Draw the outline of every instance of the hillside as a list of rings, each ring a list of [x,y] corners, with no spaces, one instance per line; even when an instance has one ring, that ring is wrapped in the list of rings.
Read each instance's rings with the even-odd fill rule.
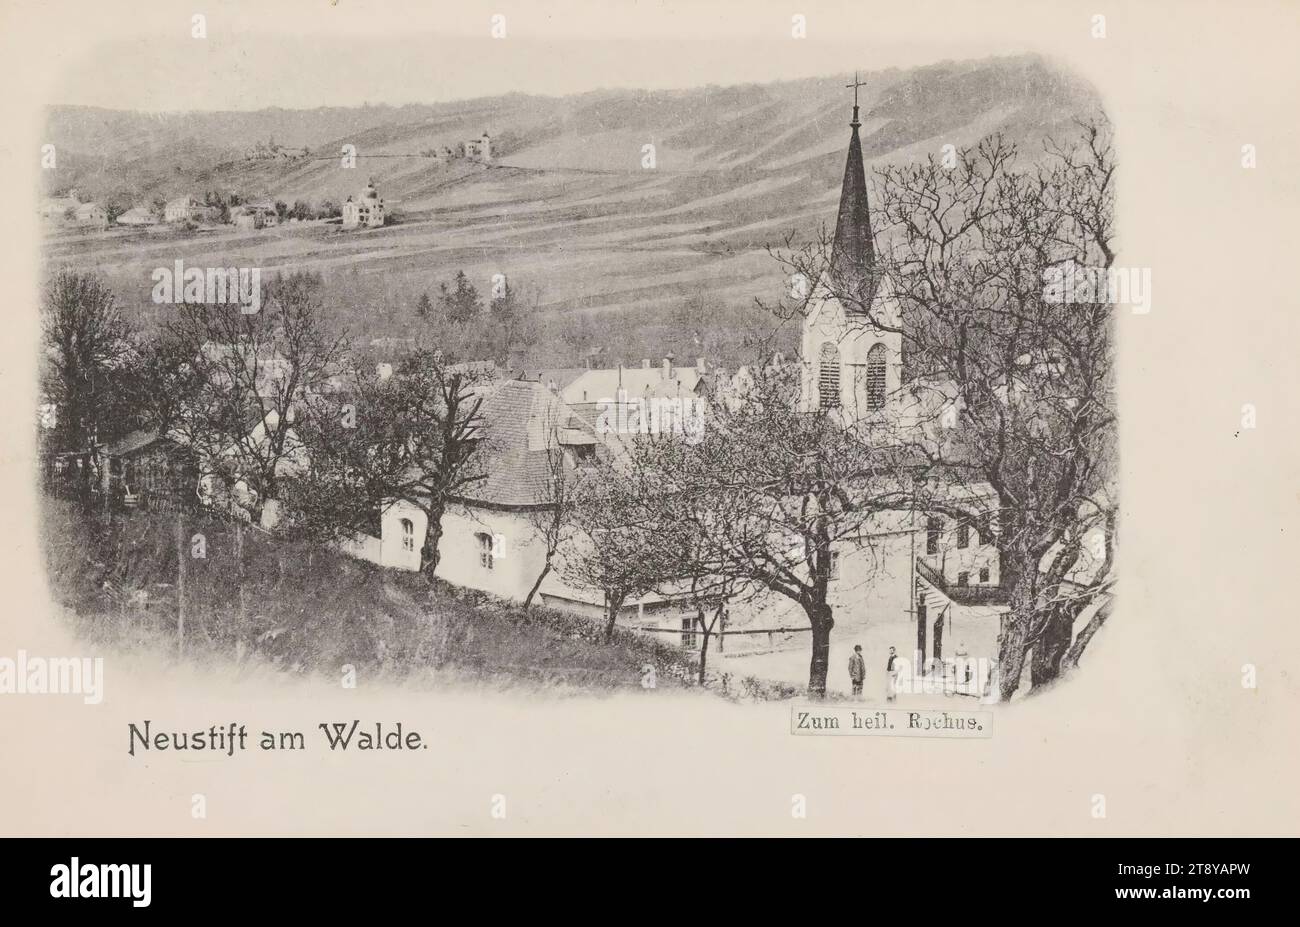
[[[686,654],[619,628],[612,643],[603,642],[603,629],[585,619],[538,607],[530,612],[483,594],[442,585],[431,589],[420,576],[386,570],[316,545],[270,538],[258,530],[245,528],[241,569],[233,526],[201,515],[186,516],[186,537],[202,532],[207,543],[204,558],[187,558],[185,584],[186,654],[195,661],[247,661],[289,672],[336,678],[346,663],[370,680],[381,677],[547,691],[552,694],[641,689],[646,665],[656,666],[656,688],[693,687],[695,670]],[[52,595],[74,614],[78,632],[88,639],[125,650],[175,653],[178,597],[174,516],[140,512],[122,517],[99,539],[91,539],[66,502],[47,499],[44,551]],[[781,687],[748,683],[741,691],[779,694]]]
[[[59,170],[46,173],[47,190],[76,186],[101,199],[116,194],[138,202],[213,189],[282,200],[342,201],[372,177],[401,224],[357,234],[314,225],[257,232],[224,232],[181,238],[122,231],[53,237],[47,245],[48,261],[92,263],[110,276],[126,303],[147,303],[150,270],[179,258],[191,263],[317,269],[335,281],[340,300],[365,314],[368,326],[400,328],[419,295],[462,268],[483,283],[500,271],[535,294],[557,328],[572,325],[575,314],[618,319],[618,327],[601,326],[604,346],[632,363],[646,351],[673,350],[681,356],[735,353],[737,314],[780,285],[779,270],[763,249],[793,231],[805,237],[833,218],[846,145],[851,98],[842,76],[779,83],[657,92],[601,91],[554,99],[520,94],[437,105],[240,113],[193,113],[156,118],[129,112],[60,107],[50,110],[48,136],[59,148]],[[1073,120],[1099,106],[1091,90],[1034,57],[952,63],[867,74],[862,98],[863,144],[868,166],[920,158],[999,130],[1035,153],[1043,137],[1070,133]],[[458,160],[441,167],[419,153],[481,134],[491,133],[496,157],[490,167]],[[279,144],[308,147],[312,158],[292,161],[246,162],[244,149],[272,138]],[[571,362],[553,338],[531,359],[538,364]],[[338,158],[345,142],[358,150],[356,170],[343,169]],[[655,145],[655,168],[641,167],[645,144]]]

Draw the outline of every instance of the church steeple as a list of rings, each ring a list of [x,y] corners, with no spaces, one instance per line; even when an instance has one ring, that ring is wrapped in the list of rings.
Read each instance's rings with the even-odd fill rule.
[[[853,83],[849,85],[855,90],[850,142],[843,180],[841,197],[831,258],[831,270],[837,286],[861,300],[861,308],[865,309],[875,291],[875,268],[874,251],[859,130],[858,88],[863,85],[855,71]]]

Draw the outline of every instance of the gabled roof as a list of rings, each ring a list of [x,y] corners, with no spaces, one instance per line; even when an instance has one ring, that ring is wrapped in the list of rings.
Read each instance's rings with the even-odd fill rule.
[[[478,454],[478,465],[486,478],[468,486],[464,493],[464,501],[511,507],[544,505],[551,473],[548,452],[560,452],[564,446],[595,443],[595,429],[543,385],[532,381],[510,380],[484,385],[485,397],[479,411],[483,424],[483,441]]]

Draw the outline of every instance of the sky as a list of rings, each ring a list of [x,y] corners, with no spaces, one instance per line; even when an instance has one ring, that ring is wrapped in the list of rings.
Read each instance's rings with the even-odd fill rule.
[[[440,102],[514,92],[561,95],[603,88],[668,88],[772,81],[923,64],[1036,50],[1031,22],[1023,15],[1010,32],[996,17],[973,15],[949,8],[950,38],[917,41],[917,19],[885,13],[877,3],[771,3],[766,0],[682,3],[606,2],[488,3],[380,2],[283,0],[274,4],[139,1],[128,17],[114,0],[70,12],[80,21],[75,33],[47,35],[49,69],[39,97],[49,102],[148,111],[220,110]],[[205,37],[195,37],[194,15],[203,15]],[[1048,26],[1045,34],[1070,36],[1070,27]],[[925,4],[912,8],[924,22]]]

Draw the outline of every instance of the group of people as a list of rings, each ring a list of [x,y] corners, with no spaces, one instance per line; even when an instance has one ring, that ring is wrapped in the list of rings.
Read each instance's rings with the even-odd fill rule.
[[[862,695],[866,671],[866,667],[861,645],[855,645],[853,654],[850,658],[848,667],[852,686],[852,693],[856,698]],[[896,701],[897,689],[897,683],[899,672],[897,660],[896,647],[890,646],[885,670],[886,684],[886,701]]]

